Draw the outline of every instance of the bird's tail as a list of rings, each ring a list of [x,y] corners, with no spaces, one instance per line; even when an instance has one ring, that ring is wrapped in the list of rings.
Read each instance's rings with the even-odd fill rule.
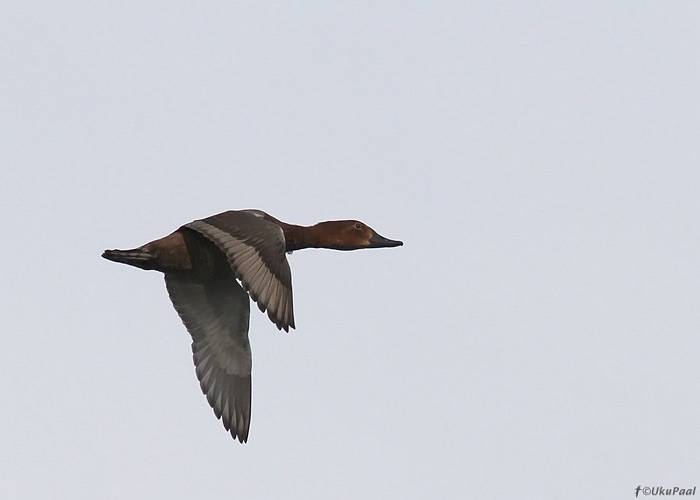
[[[152,270],[156,268],[156,256],[154,255],[144,246],[135,249],[127,250],[120,250],[116,249],[112,250],[105,250],[102,255],[102,257],[108,260],[133,266],[146,270]]]

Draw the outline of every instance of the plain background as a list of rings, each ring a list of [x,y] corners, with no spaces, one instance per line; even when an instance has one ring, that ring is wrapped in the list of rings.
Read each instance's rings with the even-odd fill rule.
[[[9,499],[242,498],[356,499],[493,498],[633,498],[636,486],[692,487],[700,483],[700,340],[700,228],[700,6],[699,2],[88,2],[4,2],[0,21],[1,325],[0,497]],[[360,218],[384,236],[405,241],[404,248],[350,252],[307,250],[291,254],[297,330],[286,335],[253,308],[250,332],[254,355],[253,420],[248,445],[233,442],[202,397],[192,367],[189,337],[167,298],[161,276],[101,260],[104,248],[130,248],[167,234],[185,222],[229,209],[260,208],[289,223],[308,224],[335,218]]]

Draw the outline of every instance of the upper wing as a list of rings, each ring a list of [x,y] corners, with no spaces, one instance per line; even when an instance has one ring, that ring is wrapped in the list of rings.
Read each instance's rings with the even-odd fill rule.
[[[194,221],[184,226],[198,232],[214,243],[224,252],[233,271],[263,313],[267,310],[269,318],[281,329],[288,331],[290,327],[294,328],[291,271],[285,255],[285,239],[281,227],[262,218],[264,212],[248,211],[228,211],[200,220]]]
[[[217,417],[222,419],[224,427],[229,430],[234,439],[245,442],[248,436],[251,412],[251,379],[252,357],[248,338],[249,316],[249,296],[239,285],[232,274],[210,282],[204,282],[189,280],[177,274],[165,273],[165,280],[170,299],[192,338],[193,359],[201,388]]]

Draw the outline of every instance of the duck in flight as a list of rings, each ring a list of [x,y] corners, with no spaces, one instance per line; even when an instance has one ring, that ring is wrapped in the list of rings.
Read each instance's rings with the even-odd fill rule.
[[[260,210],[239,210],[225,212],[186,224],[167,236],[131,250],[104,250],[102,258],[144,269],[163,272],[170,300],[192,338],[193,359],[200,386],[215,414],[235,439],[242,443],[248,439],[251,411],[251,378],[252,358],[248,335],[251,298],[279,329],[295,328],[293,310],[291,271],[285,253],[306,248],[348,250],[402,246],[401,241],[387,239],[362,222],[354,220],[328,221],[309,226],[287,224]]]

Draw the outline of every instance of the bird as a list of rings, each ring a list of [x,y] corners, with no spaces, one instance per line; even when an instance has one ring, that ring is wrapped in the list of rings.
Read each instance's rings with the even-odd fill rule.
[[[249,336],[250,300],[281,330],[295,329],[291,270],[285,254],[305,248],[348,250],[402,246],[404,242],[383,237],[366,224],[356,220],[337,220],[320,222],[309,227],[285,223],[258,209],[227,211],[188,223],[166,236],[130,250],[104,250],[102,258],[143,269],[163,272],[169,299],[192,338],[192,348],[195,370],[202,391],[217,417],[234,440],[244,443],[248,440],[251,415],[251,384],[252,358]]]

